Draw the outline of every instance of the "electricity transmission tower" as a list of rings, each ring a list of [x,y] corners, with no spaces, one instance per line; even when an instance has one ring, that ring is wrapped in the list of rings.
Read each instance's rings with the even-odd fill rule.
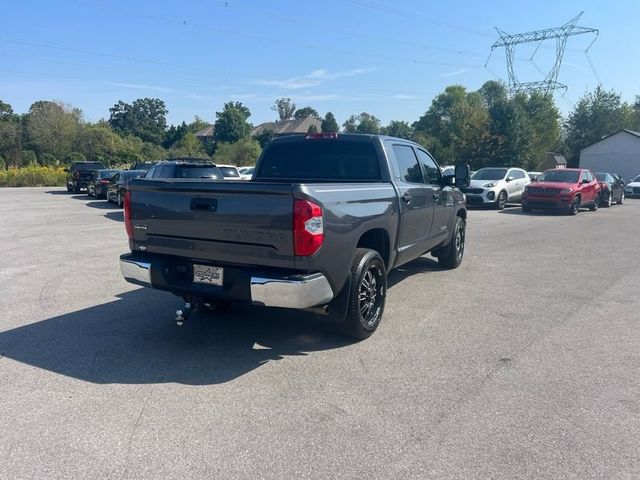
[[[515,34],[509,34],[495,27],[500,37],[491,47],[491,52],[485,64],[486,68],[495,48],[505,47],[509,86],[512,92],[531,92],[535,91],[549,93],[555,90],[567,90],[567,86],[556,81],[558,76],[568,38],[572,36],[593,33],[595,37],[585,50],[585,55],[596,40],[599,33],[598,29],[578,26],[577,23],[584,12],[582,12],[560,27]],[[535,55],[543,42],[552,39],[556,39],[555,56],[555,62],[543,80],[530,82],[520,82],[516,75],[514,65],[516,46],[527,43],[537,43],[535,50],[529,59],[532,63]],[[540,70],[541,75],[545,73]]]

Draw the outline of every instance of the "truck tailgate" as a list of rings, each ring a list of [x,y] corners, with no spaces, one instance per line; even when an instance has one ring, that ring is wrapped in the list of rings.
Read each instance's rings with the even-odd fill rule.
[[[133,232],[132,250],[219,262],[285,268],[294,268],[293,235],[292,229],[293,201],[292,184],[274,183],[178,180],[174,179],[162,180],[139,179],[130,182]]]

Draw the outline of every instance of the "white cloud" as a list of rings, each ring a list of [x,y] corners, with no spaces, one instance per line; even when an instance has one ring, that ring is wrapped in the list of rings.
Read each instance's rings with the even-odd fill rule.
[[[463,74],[469,71],[465,68],[461,68],[461,69],[437,75],[438,77],[442,78],[456,76]]]
[[[160,86],[141,84],[125,83],[121,82],[107,81],[105,83],[109,85],[124,88],[140,90],[156,91],[161,92],[176,92],[176,90],[171,88]]]
[[[350,70],[335,72],[331,72],[325,69],[317,69],[303,75],[280,80],[276,79],[262,79],[251,82],[259,85],[273,86],[286,89],[298,89],[309,88],[319,86],[327,81],[341,78],[357,76],[377,70],[374,68],[358,68]]]

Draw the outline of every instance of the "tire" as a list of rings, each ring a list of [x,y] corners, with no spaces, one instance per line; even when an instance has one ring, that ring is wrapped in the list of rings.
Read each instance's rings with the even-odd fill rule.
[[[530,207],[524,206],[522,206],[522,212],[525,213],[530,213],[532,211]]]
[[[612,206],[613,204],[613,193],[611,192],[608,193],[607,199],[603,204],[602,206],[608,208]]]
[[[76,185],[76,186],[73,187],[73,193],[75,194],[79,194],[80,192],[80,187]]]
[[[372,335],[380,324],[384,311],[387,289],[386,267],[379,253],[374,250],[357,248],[353,260],[351,270],[351,284],[346,317],[342,326],[343,333],[357,339],[365,339]]]
[[[117,197],[117,202],[116,202],[118,207],[122,208],[123,205],[121,196],[120,192],[118,192]]]
[[[70,184],[67,184],[67,192],[70,193],[72,192],[72,188],[68,185]]]
[[[569,208],[568,214],[574,216],[579,212],[580,204],[580,197],[575,197],[571,204]]]
[[[589,206],[589,210],[593,212],[597,211],[599,207],[600,203],[600,195],[598,195],[594,200],[591,206]]]
[[[460,217],[456,217],[456,222],[454,228],[453,236],[449,244],[442,251],[438,252],[437,256],[440,266],[449,269],[455,269],[461,264],[464,255],[466,231],[466,221]]]
[[[498,195],[498,197],[496,201],[496,208],[499,210],[504,210],[505,207],[507,203],[508,197],[507,193],[503,190]]]
[[[624,190],[621,194],[620,199],[620,200],[616,202],[617,204],[622,205],[624,204],[625,196]]]

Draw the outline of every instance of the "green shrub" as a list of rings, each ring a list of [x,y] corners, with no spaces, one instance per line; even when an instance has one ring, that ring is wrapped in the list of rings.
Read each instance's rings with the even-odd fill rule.
[[[63,168],[58,167],[36,166],[30,166],[21,168],[11,168],[7,170],[0,170],[0,187],[47,186],[64,186],[66,181],[66,173]]]

